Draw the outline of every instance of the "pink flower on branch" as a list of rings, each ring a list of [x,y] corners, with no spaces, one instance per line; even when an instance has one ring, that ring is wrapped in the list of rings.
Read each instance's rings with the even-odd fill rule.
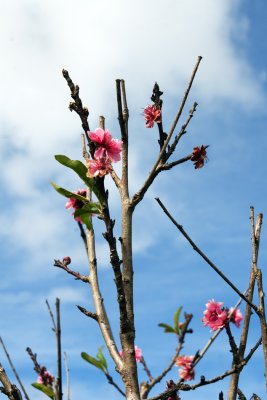
[[[86,162],[88,170],[87,175],[89,177],[98,177],[96,176],[102,177],[111,172],[112,171],[111,160],[108,158],[101,158],[99,159],[87,159]]]
[[[227,323],[232,322],[234,323],[236,327],[239,327],[241,322],[243,318],[241,311],[238,309],[230,308],[230,310],[227,308],[223,308],[223,302],[217,302],[214,300],[210,300],[206,305],[206,310],[203,312],[204,316],[202,320],[204,326],[208,326],[214,331],[218,329],[221,329],[225,327]]]
[[[235,326],[239,328],[240,326],[240,324],[243,319],[243,317],[241,311],[238,309],[234,309],[232,306],[229,311],[230,317],[230,322],[232,322],[236,325]]]
[[[50,373],[49,371],[40,371],[42,372],[38,375],[37,382],[38,383],[40,383],[46,386],[50,386],[51,387],[55,379]]]
[[[211,331],[215,331],[220,328],[224,328],[228,321],[228,315],[227,311],[222,308],[223,302],[217,302],[214,300],[210,300],[206,305],[206,310],[203,312],[204,316],[202,320],[204,326],[208,326],[213,330]]]
[[[75,198],[70,198],[67,202],[65,206],[68,209],[72,208],[75,210],[82,208],[83,204],[84,203],[80,200]],[[79,189],[79,190],[72,192],[74,193],[82,196],[86,198],[86,194],[87,194],[85,189]],[[74,219],[78,222],[82,222],[79,216]],[[74,215],[74,212],[71,214]]]
[[[140,362],[142,357],[142,350],[135,345],[135,358],[137,362]]]
[[[123,142],[121,140],[112,138],[112,136],[108,130],[103,130],[102,128],[98,128],[93,132],[88,132],[89,137],[96,145],[96,150],[94,154],[94,159],[100,160],[109,158],[112,162],[116,162],[120,160],[120,156],[121,148]]]
[[[195,169],[198,169],[203,167],[205,163],[208,159],[206,150],[208,146],[206,146],[202,145],[198,147],[194,147],[191,156],[191,161],[195,162],[194,163]]]
[[[135,345],[135,358],[137,362],[140,362],[142,357],[142,350]],[[119,353],[122,358],[123,358],[123,353],[121,350]]]
[[[195,376],[195,373],[193,365],[194,356],[178,356],[176,359],[176,365],[180,367],[179,372],[180,377],[185,380],[193,380]]]
[[[160,123],[161,121],[161,111],[159,107],[154,104],[155,105],[148,105],[144,110],[144,116],[147,129],[148,128],[152,128],[154,125],[154,123]]]

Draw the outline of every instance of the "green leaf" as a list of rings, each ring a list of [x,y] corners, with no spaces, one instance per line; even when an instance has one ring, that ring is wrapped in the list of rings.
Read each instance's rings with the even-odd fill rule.
[[[177,310],[174,315],[174,328],[177,334],[179,334],[180,329],[179,326],[179,318],[183,307],[181,305]]]
[[[169,325],[162,323],[161,323],[157,325],[164,328],[164,332],[167,333],[176,333],[176,332],[173,327],[172,327]]]
[[[89,178],[87,175],[87,169],[86,167],[81,161],[77,160],[72,160],[66,156],[64,155],[55,155],[55,159],[60,163],[65,166],[71,169],[78,174],[78,175],[81,179],[94,193],[98,199],[99,201],[103,201],[103,197],[100,192],[98,188],[96,187],[95,180],[94,178]]]
[[[80,208],[75,211],[79,211],[78,215],[81,214],[87,213],[94,214],[99,214],[101,211],[101,204],[99,203],[89,202],[85,204]]]
[[[74,198],[79,200],[85,203],[87,203],[90,201],[83,196],[78,194],[76,194],[63,188],[59,186],[53,182],[51,182],[52,185],[57,192],[62,195],[68,198]]]
[[[45,394],[50,398],[54,400],[55,398],[55,394],[53,390],[49,387],[43,384],[39,383],[32,383],[32,386],[41,391]]]
[[[77,209],[79,210],[75,210],[74,214],[74,218],[79,217],[81,220],[86,226],[89,230],[92,229],[92,223],[91,218],[92,218],[90,213],[87,212],[89,211],[85,211],[82,209]]]
[[[93,357],[89,355],[85,352],[82,352],[81,355],[84,360],[93,365],[97,368],[103,371],[104,372],[105,372],[104,365],[103,367],[102,362]]]
[[[107,372],[107,362],[103,354],[103,347],[105,346],[101,346],[98,350],[97,357],[99,359],[106,370]]]

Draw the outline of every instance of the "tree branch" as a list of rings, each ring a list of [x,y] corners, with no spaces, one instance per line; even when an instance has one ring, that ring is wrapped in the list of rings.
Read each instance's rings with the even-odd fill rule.
[[[76,280],[80,280],[86,283],[90,283],[90,277],[88,276],[82,275],[78,272],[76,272],[72,270],[70,270],[66,264],[59,260],[54,259],[54,266],[60,268],[64,270],[71,275],[75,277]]]
[[[142,392],[142,399],[146,399],[149,393],[154,386],[162,380],[164,376],[166,376],[169,371],[171,370],[175,363],[177,358],[179,355],[184,343],[188,327],[194,315],[185,313],[185,320],[184,324],[183,329],[180,336],[179,337],[179,343],[176,350],[174,355],[171,360],[168,366],[163,370],[161,374],[151,380],[151,382],[146,382],[141,390]]]
[[[2,393],[6,395],[9,399],[10,400],[22,400],[22,397],[20,392],[16,385],[10,383],[9,378],[8,378],[4,369],[0,363],[0,382],[2,383],[3,387],[4,388],[0,388]]]
[[[177,145],[179,142],[182,136],[186,133],[186,129],[190,122],[193,117],[194,113],[196,110],[198,103],[196,102],[194,102],[193,106],[189,113],[189,115],[184,125],[182,125],[181,129],[178,135],[176,135],[172,144],[169,148],[167,153],[167,157],[166,159],[168,160],[175,150]]]
[[[196,245],[185,231],[182,226],[183,225],[178,224],[168,211],[159,198],[156,198],[156,200],[165,213],[177,228],[179,230],[192,246],[195,251],[209,264],[212,268],[230,287],[248,304],[254,309],[257,314],[258,312],[258,308],[245,297],[239,290],[221,271],[217,266],[213,263],[209,259]]]
[[[10,356],[4,343],[2,337],[0,337],[0,341],[4,351],[8,360],[12,370],[17,380],[22,391],[23,392],[26,399],[26,400],[30,400],[28,395],[17,372],[14,366]]]
[[[194,390],[202,386],[212,384],[217,382],[232,374],[237,370],[240,370],[244,368],[244,367],[257,349],[261,343],[261,337],[256,343],[247,356],[240,364],[234,367],[230,370],[225,371],[224,373],[214,378],[207,380],[202,378],[198,383],[192,385],[186,384],[182,383],[184,382],[179,382],[172,388],[171,389],[161,393],[153,398],[149,398],[149,400],[163,400],[167,398],[173,394],[176,390],[187,391]]]
[[[173,124],[170,130],[162,148],[156,161],[150,173],[140,190],[136,192],[132,199],[132,205],[135,207],[142,199],[150,186],[159,172],[158,168],[162,162],[162,159],[175,129],[181,115],[189,93],[191,88],[197,71],[202,58],[203,57],[199,56],[196,63],[190,80],[179,108],[174,120]]]

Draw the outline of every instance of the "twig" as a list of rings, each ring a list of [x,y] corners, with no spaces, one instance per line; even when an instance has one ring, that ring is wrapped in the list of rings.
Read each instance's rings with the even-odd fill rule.
[[[225,371],[224,373],[214,378],[207,380],[202,378],[198,383],[192,385],[186,384],[182,383],[184,382],[179,382],[171,389],[161,393],[153,398],[149,398],[149,400],[162,400],[167,398],[173,394],[176,390],[187,391],[194,390],[202,386],[212,384],[219,381],[232,374],[237,370],[243,369],[250,359],[261,343],[261,337],[256,343],[247,356],[240,364],[234,367],[230,370]]]
[[[124,392],[114,381],[112,377],[113,376],[111,376],[107,373],[105,373],[105,375],[108,381],[108,383],[115,387],[122,396],[126,397],[125,393]]]
[[[135,206],[141,201],[149,187],[151,185],[158,173],[158,167],[162,162],[162,158],[169,143],[178,122],[181,115],[189,93],[191,88],[197,71],[202,58],[203,57],[199,56],[196,63],[190,80],[179,108],[174,120],[173,124],[170,130],[162,148],[158,157],[148,177],[140,190],[136,192],[132,199],[132,204]]]
[[[86,252],[87,250],[86,237],[84,229],[82,223],[78,221],[77,224],[78,222],[78,226],[80,231],[80,235],[82,239],[85,246]]]
[[[4,388],[0,388],[1,392],[7,396],[10,400],[22,400],[22,397],[20,392],[16,385],[10,383],[9,378],[8,378],[4,369],[0,363],[0,382],[2,383],[3,387]]]
[[[95,313],[89,311],[82,307],[78,305],[77,304],[77,308],[85,315],[93,319],[98,322],[99,320],[98,315]]]
[[[257,217],[256,224],[256,228],[255,230],[254,215],[254,209],[252,206],[250,209],[251,239],[252,241],[252,259],[250,275],[249,284],[247,295],[248,300],[252,302],[253,298],[254,289],[256,276],[255,266],[257,263],[259,248],[261,228],[262,222],[262,217],[260,213]],[[247,303],[246,305],[243,326],[240,339],[238,356],[239,354],[239,360],[242,360],[244,356],[246,347],[251,317],[251,308]],[[238,371],[232,375],[229,387],[228,393],[230,398],[235,399],[237,394],[239,379],[240,371]]]
[[[210,265],[213,269],[231,288],[248,304],[254,309],[257,314],[258,314],[258,308],[245,297],[239,290],[221,271],[215,264],[211,262],[211,261],[196,245],[185,231],[182,226],[183,225],[178,224],[168,211],[159,198],[156,198],[156,200],[165,213],[177,228],[179,230],[192,246],[195,251]]]
[[[262,273],[260,269],[258,269],[257,272],[257,278],[258,292],[260,317],[260,321],[263,346],[262,344],[263,350],[264,359],[265,373],[265,383],[267,388],[267,329],[265,311],[264,298],[264,294],[262,282]]]
[[[142,385],[141,389],[142,393],[142,399],[145,399],[153,387],[162,380],[165,375],[171,370],[175,363],[177,358],[179,355],[184,343],[185,337],[188,332],[188,327],[192,319],[193,315],[185,313],[185,320],[181,334],[179,337],[179,343],[176,350],[174,355],[171,360],[168,366],[163,370],[161,374],[151,380],[151,382],[146,382],[146,383]]]
[[[254,209],[255,208],[251,207],[251,213],[252,235],[252,259],[253,269],[255,273],[257,282],[258,289],[259,309],[260,326],[261,326],[263,354],[264,358],[265,376],[265,383],[267,389],[267,330],[265,310],[264,295],[263,287],[262,282],[262,271],[258,268],[257,263],[257,259],[259,247],[260,237],[256,237],[254,223]],[[262,223],[263,215],[259,213],[258,220],[258,226],[259,226],[258,230],[260,233],[260,228]]]
[[[233,365],[238,365],[239,361],[238,348],[236,344],[235,340],[233,336],[230,328],[229,323],[228,323],[225,328],[226,332],[228,336],[229,342],[231,349],[233,360]]]
[[[69,107],[70,111],[75,111],[79,116],[81,120],[82,124],[90,150],[91,157],[93,158],[95,149],[95,146],[93,142],[89,139],[88,135],[88,131],[90,131],[88,120],[89,112],[87,108],[83,106],[82,102],[79,95],[79,86],[74,84],[69,75],[68,71],[63,69],[62,72],[63,76],[66,80],[71,92],[71,97],[72,97],[74,101],[69,104]]]
[[[118,181],[115,181],[116,185],[120,191],[122,196],[122,189],[127,191],[128,185],[128,122],[129,114],[127,104],[125,86],[124,80],[116,79],[116,89],[117,99],[118,115],[118,119],[120,127],[122,144],[122,179]],[[124,104],[124,108],[123,110],[122,100]],[[121,97],[123,93],[123,98]]]
[[[159,172],[162,171],[169,170],[175,166],[188,161],[191,159],[192,155],[193,154],[189,154],[189,155],[184,157],[180,159],[170,163],[166,163],[160,166],[159,166],[158,170]]]
[[[151,383],[153,380],[153,376],[152,376],[150,371],[143,356],[142,356],[140,360],[140,362],[143,366],[143,368],[147,375]]]
[[[64,363],[65,367],[66,379],[67,395],[65,396],[67,396],[67,400],[70,400],[70,390],[69,373],[69,369],[67,356],[66,352],[63,353],[64,357]]]
[[[0,337],[0,341],[2,345],[4,351],[8,360],[12,370],[18,382],[21,389],[24,394],[25,398],[28,400],[30,400],[28,395],[17,372],[14,366],[10,356],[4,343],[2,337]]]
[[[118,371],[120,371],[123,363],[118,351],[113,335],[100,290],[99,286],[97,268],[97,264],[95,244],[95,237],[93,227],[90,230],[86,229],[86,235],[87,247],[88,251],[87,254],[89,266],[91,287],[94,302],[96,311],[96,316],[101,331],[109,352],[111,356],[114,361]],[[110,247],[110,252],[113,247],[112,245],[116,248],[115,239],[113,239],[113,225],[109,225],[109,229],[110,236],[108,236]],[[120,268],[121,267],[117,268],[117,258],[111,260],[112,265],[114,269],[120,273]],[[109,217],[108,209],[105,210],[105,222],[107,226],[107,220]],[[113,254],[111,251],[112,256],[115,258],[116,254],[115,250]],[[118,279],[122,286],[121,275]],[[113,243],[111,240],[111,236],[114,241]],[[116,267],[114,267],[115,263]]]
[[[56,325],[53,313],[52,312],[51,308],[47,299],[46,300],[46,304],[48,308],[48,310],[52,323],[53,327],[52,329],[55,333],[56,331]]]
[[[244,394],[242,392],[240,388],[238,388],[237,391],[238,397],[239,395],[239,400],[246,400],[246,398]]]
[[[56,326],[56,330],[57,352],[57,371],[58,369],[57,376],[57,386],[58,400],[62,400],[63,396],[62,389],[62,366],[61,345],[61,331],[60,310],[60,302],[59,298],[56,298],[56,319],[57,321]]]
[[[59,260],[54,260],[54,266],[60,268],[64,270],[68,273],[74,276],[76,280],[80,280],[86,283],[90,283],[90,277],[88,276],[82,275],[78,272],[76,272],[72,270],[69,269],[66,264]]]
[[[186,129],[188,125],[193,117],[194,113],[196,110],[198,103],[196,102],[194,102],[193,106],[189,113],[189,115],[184,125],[182,125],[181,129],[178,135],[176,135],[172,144],[169,148],[167,154],[167,159],[170,157],[175,150],[177,145],[179,142],[182,136],[186,133]]]

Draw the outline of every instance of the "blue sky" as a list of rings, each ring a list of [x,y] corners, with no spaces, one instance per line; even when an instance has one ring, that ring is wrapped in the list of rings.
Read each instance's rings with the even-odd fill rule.
[[[53,260],[68,255],[72,257],[74,269],[87,273],[86,258],[77,227],[70,214],[64,207],[65,199],[54,192],[49,183],[50,179],[71,190],[81,186],[75,176],[54,161],[53,154],[65,154],[72,158],[80,158],[80,121],[68,109],[69,93],[61,74],[62,67],[67,69],[74,81],[80,85],[83,102],[90,110],[90,128],[97,128],[99,114],[106,116],[106,125],[116,138],[119,134],[116,111],[115,78],[125,78],[130,112],[130,184],[132,194],[138,189],[147,175],[157,154],[157,130],[144,128],[142,110],[149,103],[153,85],[156,80],[164,92],[164,127],[168,130],[180,102],[197,56],[202,55],[203,59],[179,126],[184,122],[194,101],[200,105],[176,153],[178,157],[189,154],[195,145],[209,144],[209,161],[202,170],[194,170],[192,163],[187,163],[159,177],[135,212],[134,235],[136,342],[141,349],[154,376],[168,363],[176,344],[174,338],[163,334],[157,323],[170,321],[178,306],[183,305],[185,311],[194,313],[192,324],[194,331],[184,346],[184,353],[193,354],[205,344],[209,337],[209,330],[202,327],[201,318],[205,303],[212,297],[228,306],[235,304],[237,297],[194,252],[162,213],[154,199],[159,196],[196,242],[242,291],[246,288],[251,258],[249,207],[254,204],[255,211],[266,215],[266,136],[267,116],[266,21],[267,7],[264,1],[194,0],[140,1],[105,0],[51,1],[16,0],[2,3],[2,20],[0,31],[2,92],[0,114],[1,211],[0,218],[1,279],[0,286],[1,334],[27,387],[36,379],[25,349],[29,345],[38,355],[40,360],[55,374],[55,344],[45,303],[47,297],[52,305],[58,296],[62,303],[63,350],[67,352],[70,365],[72,398],[91,399],[97,394],[100,400],[120,397],[101,375],[79,358],[82,350],[94,355],[103,343],[96,324],[76,311],[76,303],[93,310],[89,288],[53,267]],[[102,226],[97,222],[97,247],[101,287],[116,337],[118,333],[117,312],[112,272],[108,263],[108,248],[101,238]],[[230,367],[227,345],[223,333],[205,358],[197,367],[197,380],[203,373],[208,379]],[[249,399],[253,392],[264,396],[263,359],[259,348],[251,365],[246,368],[240,386]],[[182,399],[216,398],[220,390],[227,391],[228,381],[195,392],[183,394]],[[108,181],[112,214],[116,219],[119,233],[119,211],[117,190]],[[266,230],[263,226],[259,265],[264,269],[267,260],[266,247]],[[260,335],[256,317],[249,341],[249,349]],[[175,367],[167,379],[178,379]],[[163,390],[165,381],[153,391],[153,395]],[[44,397],[28,389],[35,400]],[[110,360],[110,372],[119,380]],[[1,362],[9,369],[2,351]],[[140,367],[140,381],[146,379]]]

